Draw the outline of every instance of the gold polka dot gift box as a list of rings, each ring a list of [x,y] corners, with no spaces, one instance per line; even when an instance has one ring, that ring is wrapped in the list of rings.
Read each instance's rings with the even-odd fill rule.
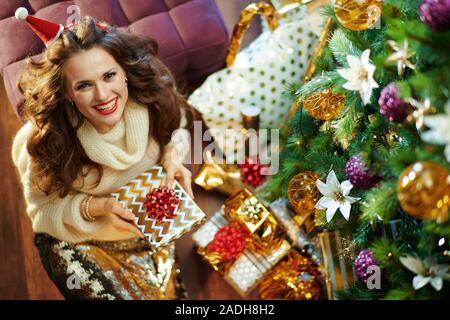
[[[160,219],[150,217],[144,205],[148,194],[154,189],[162,186],[165,178],[165,174],[162,167],[158,166],[154,166],[131,181],[126,185],[111,194],[115,198],[121,203],[122,207],[131,210],[135,215],[134,221],[139,229],[141,230],[150,244],[156,248],[164,246],[177,239],[187,232],[200,225],[206,217],[205,214],[187,194],[177,181],[175,180],[173,190],[179,200],[172,217],[164,217]]]
[[[224,275],[224,279],[243,297],[247,296],[261,281],[267,273],[289,252],[291,248],[270,212],[247,190],[243,189],[226,201],[220,210],[216,213],[191,236],[197,247],[197,252],[217,271]],[[243,233],[247,235],[244,246],[236,250],[239,244],[238,240]],[[238,231],[230,233],[233,229]]]

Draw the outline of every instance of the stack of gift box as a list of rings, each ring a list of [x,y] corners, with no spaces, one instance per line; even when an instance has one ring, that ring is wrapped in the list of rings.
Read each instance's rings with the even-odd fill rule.
[[[259,285],[259,294],[262,299],[316,299],[320,298],[319,273],[318,266],[305,250],[293,247],[294,242],[290,241],[289,230],[277,221],[274,214],[269,210],[247,189],[243,189],[227,199],[221,208],[194,233],[192,237],[197,246],[197,251],[211,267],[222,274],[224,278],[241,296],[245,297]],[[305,241],[301,246],[308,249]],[[309,247],[310,252],[313,247]]]

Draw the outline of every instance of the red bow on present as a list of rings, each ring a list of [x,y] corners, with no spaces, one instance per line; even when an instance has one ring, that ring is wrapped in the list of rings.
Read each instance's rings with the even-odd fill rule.
[[[161,220],[163,218],[172,218],[179,203],[179,199],[174,190],[166,186],[162,187],[154,188],[151,192],[146,195],[146,201],[144,202],[144,206],[146,210],[149,217],[157,220]]]
[[[241,173],[241,178],[244,183],[253,187],[257,187],[263,184],[267,178],[266,174],[269,166],[267,165],[261,165],[258,160],[252,160],[251,158],[247,158],[244,163],[240,165]]]
[[[234,224],[227,225],[220,228],[215,235],[213,240],[208,246],[207,251],[211,252],[212,251],[219,253],[223,260],[228,261],[233,260],[243,252],[246,246],[247,239],[250,237],[249,231],[243,226],[237,223],[232,223]]]

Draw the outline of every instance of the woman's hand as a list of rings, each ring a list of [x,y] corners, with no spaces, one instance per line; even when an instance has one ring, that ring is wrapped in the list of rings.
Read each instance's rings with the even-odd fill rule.
[[[131,232],[135,234],[140,238],[144,238],[143,234],[137,227],[134,222],[135,215],[130,211],[122,208],[122,207],[118,200],[114,198],[109,198],[103,197],[101,198],[93,197],[90,203],[89,211],[94,218],[102,218],[109,219],[112,225],[119,231],[127,231]]]
[[[174,180],[176,179],[191,198],[194,199],[194,197],[191,185],[192,181],[191,178],[192,174],[182,163],[182,159],[178,159],[176,151],[174,147],[166,147],[166,150],[162,160],[162,165],[166,173],[165,183],[164,184],[170,188],[173,188]]]

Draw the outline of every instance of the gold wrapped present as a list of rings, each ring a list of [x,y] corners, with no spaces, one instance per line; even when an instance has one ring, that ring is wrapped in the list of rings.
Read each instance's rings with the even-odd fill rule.
[[[179,200],[174,216],[170,218],[155,219],[148,216],[144,204],[146,200],[146,195],[163,184],[165,177],[162,166],[154,166],[131,181],[110,195],[119,200],[123,207],[132,211],[135,215],[135,222],[137,226],[143,233],[153,247],[159,247],[164,246],[177,239],[187,232],[191,230],[205,219],[206,215],[187,194],[177,181],[175,181],[173,189]]]
[[[316,300],[320,298],[321,292],[319,281],[320,272],[318,265],[309,258],[292,249],[287,256],[268,272],[261,283],[259,291],[260,297],[265,300],[274,299]]]
[[[287,254],[291,247],[287,241],[282,239],[277,241],[275,246],[271,246],[270,250],[261,251],[250,244],[256,240],[253,236],[249,238],[249,245],[243,250],[241,254],[234,259],[226,262],[217,252],[212,251],[208,251],[208,247],[213,241],[218,231],[222,228],[231,224],[236,223],[236,221],[230,221],[229,217],[224,215],[224,209],[222,208],[217,212],[191,236],[198,247],[197,252],[217,271],[223,274],[225,279],[238,293],[244,297],[255,287],[266,273]]]
[[[248,189],[244,189],[227,199],[224,203],[224,213],[232,220],[238,221],[247,227],[247,228],[257,241],[259,243],[266,248],[276,243],[281,238],[283,234],[280,229],[276,220],[273,216],[255,196]]]

